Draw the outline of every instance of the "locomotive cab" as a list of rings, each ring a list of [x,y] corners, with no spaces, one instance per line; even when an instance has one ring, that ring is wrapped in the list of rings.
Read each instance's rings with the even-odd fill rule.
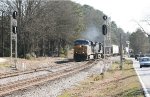
[[[83,61],[89,59],[90,59],[91,56],[89,56],[93,53],[92,50],[92,45],[93,43],[87,40],[78,40],[74,41],[74,60],[77,61]]]

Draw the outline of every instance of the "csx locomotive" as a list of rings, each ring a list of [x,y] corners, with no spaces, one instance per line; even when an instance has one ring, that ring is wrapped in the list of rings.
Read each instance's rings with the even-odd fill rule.
[[[74,60],[77,61],[82,61],[91,59],[95,59],[98,58],[103,57],[103,48],[101,44],[101,43],[89,41],[90,40],[81,39],[77,39],[79,40],[75,40],[74,43]]]

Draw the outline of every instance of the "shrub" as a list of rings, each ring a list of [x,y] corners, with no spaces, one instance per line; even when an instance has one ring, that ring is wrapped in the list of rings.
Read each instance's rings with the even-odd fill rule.
[[[25,57],[26,59],[31,60],[31,59],[36,58],[36,54],[33,52],[31,53],[27,53]]]
[[[29,53],[25,55],[25,58],[29,60],[31,59],[31,55]]]

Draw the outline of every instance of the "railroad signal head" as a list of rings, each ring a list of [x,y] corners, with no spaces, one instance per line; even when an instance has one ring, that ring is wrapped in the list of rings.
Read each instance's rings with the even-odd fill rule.
[[[103,17],[104,20],[107,20],[107,16],[105,14]]]
[[[17,27],[16,26],[12,26],[12,31],[15,35],[17,32]]]
[[[103,24],[105,25],[102,25],[102,34],[105,35],[107,34],[107,25]]]
[[[17,34],[17,18],[16,20],[17,16],[17,11],[14,11],[12,14],[11,25],[12,29],[12,33],[15,34]]]
[[[14,11],[12,15],[13,19],[16,19],[17,15],[17,11]]]

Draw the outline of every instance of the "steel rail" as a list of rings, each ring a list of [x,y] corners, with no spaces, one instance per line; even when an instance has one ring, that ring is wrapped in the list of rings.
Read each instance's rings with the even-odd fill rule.
[[[93,66],[94,62],[97,62],[95,61],[89,61],[88,63],[77,66],[70,67],[66,69],[62,70],[61,70],[58,72],[51,73],[47,75],[42,75],[32,78],[27,79],[14,82],[4,85],[1,85],[0,90],[0,96],[3,96],[18,90],[23,89],[24,89],[31,86],[38,85],[45,82],[50,81],[61,78],[61,77],[65,77],[65,76],[73,74],[85,69],[89,68],[89,67]]]
[[[1,74],[0,75],[0,79],[11,77],[18,76],[20,75],[32,73],[41,71],[45,71],[50,68],[52,68],[52,66],[48,66],[50,67],[46,67],[34,69],[25,71],[20,71],[12,72]],[[60,65],[59,68],[61,67]],[[63,67],[63,66],[62,65],[62,67]]]

